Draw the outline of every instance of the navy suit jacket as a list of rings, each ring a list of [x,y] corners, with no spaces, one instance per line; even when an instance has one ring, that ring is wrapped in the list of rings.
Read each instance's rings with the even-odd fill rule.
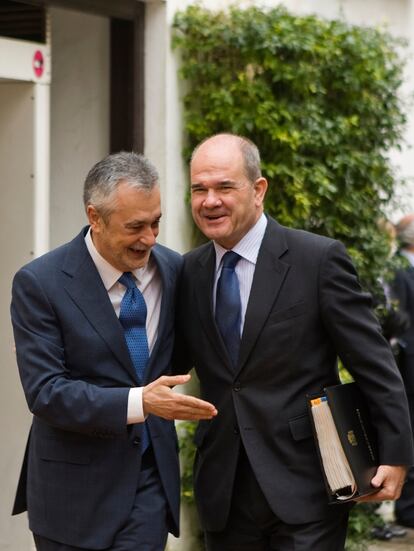
[[[139,381],[129,355],[122,328],[97,270],[87,250],[84,239],[87,227],[72,241],[24,266],[14,277],[11,310],[19,371],[28,405],[34,417],[13,513],[28,510],[30,528],[33,532],[48,538],[77,547],[99,549],[110,547],[114,536],[129,516],[139,480],[141,424],[126,425],[128,393],[131,387],[144,385],[169,372],[174,330],[173,325],[176,283],[182,262],[180,255],[160,245],[154,247],[152,253],[161,275],[163,292],[157,341],[150,357],[144,381]],[[179,474],[177,438],[173,422],[149,415],[148,424],[157,464],[171,512],[171,531],[177,535],[179,518]]]
[[[294,524],[316,521],[336,514],[336,507],[329,506],[307,411],[307,395],[320,392],[325,386],[338,384],[337,356],[341,359],[354,376],[366,397],[378,430],[380,461],[384,464],[412,464],[413,450],[406,395],[391,352],[370,309],[370,297],[361,291],[353,265],[340,242],[302,231],[286,228],[269,219],[258,257],[246,313],[237,368],[233,368],[214,320],[212,296],[216,258],[213,245],[209,243],[186,254],[177,307],[178,336],[177,349],[177,372],[182,372],[194,365],[200,380],[202,397],[216,405],[219,415],[210,421],[200,421],[196,433],[195,493],[203,527],[208,530],[220,530],[224,528],[229,510],[240,446],[244,446],[258,481],[274,513],[285,522]]]

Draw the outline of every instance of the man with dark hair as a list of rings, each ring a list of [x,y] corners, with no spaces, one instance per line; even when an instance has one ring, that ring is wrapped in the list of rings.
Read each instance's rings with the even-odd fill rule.
[[[212,241],[185,255],[177,309],[178,318],[176,372],[186,372],[194,365],[199,377],[202,397],[215,404],[220,413],[215,419],[201,421],[196,432],[195,493],[208,551],[338,551],[344,549],[349,505],[329,506],[307,410],[307,395],[319,393],[327,386],[338,384],[337,355],[341,358],[358,383],[366,398],[378,431],[380,465],[371,483],[379,491],[365,500],[387,500],[399,497],[407,466],[414,461],[406,395],[391,352],[370,309],[371,298],[361,290],[354,268],[342,244],[332,239],[284,227],[263,214],[263,203],[268,184],[260,171],[260,157],[256,146],[245,138],[229,134],[220,134],[207,139],[195,149],[191,162],[191,205],[194,219],[199,229]]]
[[[14,277],[11,310],[19,371],[28,405],[34,417],[14,508],[14,514],[27,510],[37,549],[41,551],[122,550],[163,551],[169,531],[177,535],[179,519],[179,474],[176,436],[173,419],[209,419],[217,413],[213,406],[196,398],[175,393],[170,387],[188,382],[188,377],[170,375],[176,284],[183,260],[177,253],[156,244],[161,213],[157,170],[142,155],[122,152],[106,157],[92,168],[85,181],[84,202],[89,224],[74,240],[24,266]]]

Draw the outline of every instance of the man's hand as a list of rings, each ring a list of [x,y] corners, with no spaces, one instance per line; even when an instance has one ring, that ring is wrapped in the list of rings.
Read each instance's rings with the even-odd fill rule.
[[[191,420],[210,419],[217,415],[217,410],[214,405],[195,397],[176,393],[172,389],[173,386],[185,384],[190,380],[191,375],[179,375],[177,376],[162,376],[143,388],[143,407],[145,415],[152,414],[168,420]]]
[[[382,465],[378,467],[375,477],[371,481],[372,486],[379,489],[376,493],[357,499],[358,502],[366,502],[390,500],[394,500],[399,499],[405,479],[407,470],[407,466],[396,466]]]

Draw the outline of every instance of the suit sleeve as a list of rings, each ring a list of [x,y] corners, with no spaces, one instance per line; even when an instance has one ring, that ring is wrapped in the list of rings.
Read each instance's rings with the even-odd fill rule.
[[[399,465],[410,465],[414,463],[412,434],[409,418],[408,405],[403,383],[389,345],[382,335],[378,321],[372,312],[370,295],[361,290],[355,269],[343,245],[334,241],[326,250],[320,266],[319,298],[324,324],[342,361],[359,385],[366,398],[378,433],[380,464]]]
[[[118,388],[102,387],[87,381],[72,378],[66,366],[65,350],[58,317],[43,288],[35,274],[27,269],[22,269],[16,275],[13,282],[11,312],[19,371],[28,406],[33,414],[53,426],[66,430],[100,436],[109,436],[115,434],[121,434],[126,431],[127,407],[129,388]]]

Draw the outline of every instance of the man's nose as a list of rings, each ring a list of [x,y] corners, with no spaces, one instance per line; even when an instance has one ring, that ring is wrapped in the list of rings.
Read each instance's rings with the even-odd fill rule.
[[[156,238],[159,232],[150,226],[142,233],[140,241],[148,247],[152,247],[156,242]]]
[[[204,199],[204,203],[203,201],[204,206],[208,208],[212,208],[220,204],[221,200],[219,194],[213,189],[208,189],[207,194]]]

